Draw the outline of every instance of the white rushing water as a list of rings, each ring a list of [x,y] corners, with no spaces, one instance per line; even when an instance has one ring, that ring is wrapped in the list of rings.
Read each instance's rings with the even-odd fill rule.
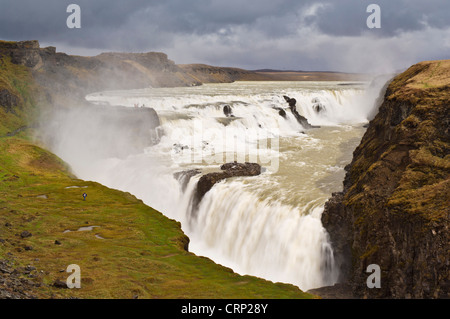
[[[160,142],[126,158],[97,158],[87,163],[75,159],[68,139],[56,144],[54,151],[70,164],[80,178],[94,180],[111,187],[130,192],[167,216],[181,222],[184,231],[191,238],[190,251],[205,256],[242,274],[250,274],[278,282],[292,283],[304,290],[335,284],[338,275],[333,266],[333,255],[327,234],[320,221],[324,203],[330,197],[332,192],[341,190],[345,164],[350,162],[352,153],[364,131],[362,126],[373,109],[377,90],[368,95],[365,84],[343,85],[337,82],[237,82],[230,84],[209,84],[198,87],[152,89],[95,93],[87,97],[91,102],[132,107],[136,104],[154,108],[160,117]],[[260,176],[232,178],[217,184],[205,195],[196,212],[192,211],[191,202],[199,175],[192,177],[184,190],[174,173],[199,167],[204,172],[217,171],[220,165],[234,160],[258,162],[265,168]],[[322,127],[305,131],[290,111],[283,95],[296,99],[298,112],[307,118],[310,123]],[[231,105],[234,117],[225,117],[223,110],[224,105]],[[318,113],[313,109],[319,102],[324,110]],[[285,109],[286,117],[281,117],[277,108]]]

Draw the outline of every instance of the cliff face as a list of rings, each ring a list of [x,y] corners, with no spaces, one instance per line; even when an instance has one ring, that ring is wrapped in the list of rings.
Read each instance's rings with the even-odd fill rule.
[[[33,65],[40,63],[39,57],[33,53],[34,47],[37,44],[33,42],[25,44],[13,42],[6,42],[0,41],[0,136],[10,136],[15,134],[28,124],[28,119],[34,115],[37,92],[37,88],[28,69]]]
[[[200,83],[169,59],[166,54],[157,52],[139,53],[104,53],[94,57],[73,56],[57,52],[55,47],[40,48],[38,41],[26,41],[16,42],[0,41],[0,56],[8,57],[13,64],[25,66],[32,69],[33,77],[41,87],[50,91],[53,98],[64,104],[74,99],[80,102],[84,101],[84,96],[95,91],[126,89],[136,89],[152,87],[174,87],[200,85]]]
[[[104,53],[94,57],[71,56],[63,53],[56,53],[54,48],[39,49],[42,60],[42,66],[34,71],[35,78],[41,85],[52,90],[53,94],[63,98],[68,91],[79,100],[84,100],[84,96],[92,92],[108,90],[138,89],[152,87],[175,87],[200,85],[200,83],[187,74],[172,61],[168,59],[166,54],[153,52],[145,53]]]
[[[449,259],[450,243],[449,239],[450,157],[450,137],[449,133],[450,115],[450,60],[418,63],[396,77],[389,85],[379,112],[371,122],[360,144],[354,153],[352,162],[347,168],[343,192],[337,193],[326,203],[322,221],[331,238],[341,270],[341,281],[350,284],[356,297],[383,298],[438,298],[449,297]],[[368,289],[366,282],[370,274],[365,271],[370,264],[378,264],[381,269],[381,288]]]
[[[38,41],[34,40],[32,41],[11,42],[7,41],[0,41],[0,55],[9,55],[11,58],[11,62],[15,64],[22,65],[32,68],[37,66],[41,64],[42,60],[39,53],[40,46]]]
[[[97,142],[104,149],[92,148],[91,153],[112,156],[119,156],[132,153],[156,142],[158,137],[155,129],[159,124],[159,119],[155,111],[149,108],[135,110],[123,107],[110,107],[106,108],[89,104],[84,97],[89,93],[104,90],[145,88],[151,86],[182,86],[198,84],[188,76],[162,53],[146,53],[142,54],[114,53],[102,54],[96,57],[88,57],[70,56],[63,53],[57,53],[55,48],[51,47],[41,49],[37,41],[9,42],[0,40],[0,114],[4,119],[0,124],[0,136],[10,136],[22,128],[32,126],[38,129],[39,139],[49,147],[54,149],[54,135],[63,131],[54,127],[66,127],[68,138],[73,136],[75,146],[78,140],[84,145],[88,145],[87,141]],[[34,93],[26,95],[22,93],[32,89]]]

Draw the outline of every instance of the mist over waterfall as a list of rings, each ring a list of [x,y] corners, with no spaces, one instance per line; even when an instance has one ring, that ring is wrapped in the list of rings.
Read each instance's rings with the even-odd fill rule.
[[[131,126],[139,128],[135,136],[119,133],[118,126],[84,110],[84,114],[92,125],[86,126],[86,121],[74,116],[52,115],[43,135],[49,136],[50,148],[71,166],[77,176],[84,179],[97,181],[107,186],[129,192],[169,217],[180,221],[183,229],[190,239],[189,250],[195,254],[205,256],[242,274],[253,275],[277,282],[291,283],[305,290],[335,284],[338,276],[334,263],[332,246],[320,220],[324,204],[334,191],[341,191],[345,168],[364,131],[364,127],[376,107],[374,102],[381,87],[368,89],[367,83],[310,82],[238,82],[230,84],[209,84],[198,87],[180,88],[167,88],[93,93],[85,99],[104,108],[119,106],[128,107],[130,112],[150,108],[156,111],[157,122],[132,122]],[[215,184],[204,196],[197,207],[193,209],[192,202],[200,175],[217,171],[222,163],[233,162],[258,162],[263,168],[262,175],[250,177],[234,177]],[[297,111],[313,125],[321,127],[308,130],[301,125],[291,111],[283,96],[295,97]],[[133,144],[134,148],[124,152],[117,152],[118,145]],[[182,173],[195,169],[199,171],[188,177]],[[148,140],[147,130],[151,131],[152,141]]]

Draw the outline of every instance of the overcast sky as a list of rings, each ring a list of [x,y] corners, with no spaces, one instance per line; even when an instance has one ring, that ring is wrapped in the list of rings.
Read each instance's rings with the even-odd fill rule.
[[[220,66],[231,66],[253,69],[269,68],[282,69],[358,72],[385,72],[404,68],[419,61],[450,58],[450,0],[242,0],[121,0],[0,0],[0,39],[9,40],[39,39],[41,46],[56,46],[58,51],[70,54],[93,55],[108,51],[135,52],[162,51],[177,63],[203,63]],[[65,23],[69,14],[65,11],[70,3],[78,4],[81,9],[81,29],[69,29]],[[366,22],[370,14],[366,12],[367,6],[374,3],[381,7],[381,29],[368,29]]]

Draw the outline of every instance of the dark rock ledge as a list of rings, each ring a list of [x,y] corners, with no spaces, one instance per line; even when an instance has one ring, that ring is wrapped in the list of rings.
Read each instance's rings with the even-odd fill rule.
[[[195,193],[192,199],[192,210],[195,211],[205,194],[217,183],[231,177],[252,176],[256,176],[261,174],[262,169],[260,165],[256,163],[240,163],[234,162],[223,164],[220,168],[221,172],[214,172],[205,174],[201,176],[197,184]],[[197,169],[175,173],[174,176],[181,184],[184,192],[191,177],[202,173]]]

